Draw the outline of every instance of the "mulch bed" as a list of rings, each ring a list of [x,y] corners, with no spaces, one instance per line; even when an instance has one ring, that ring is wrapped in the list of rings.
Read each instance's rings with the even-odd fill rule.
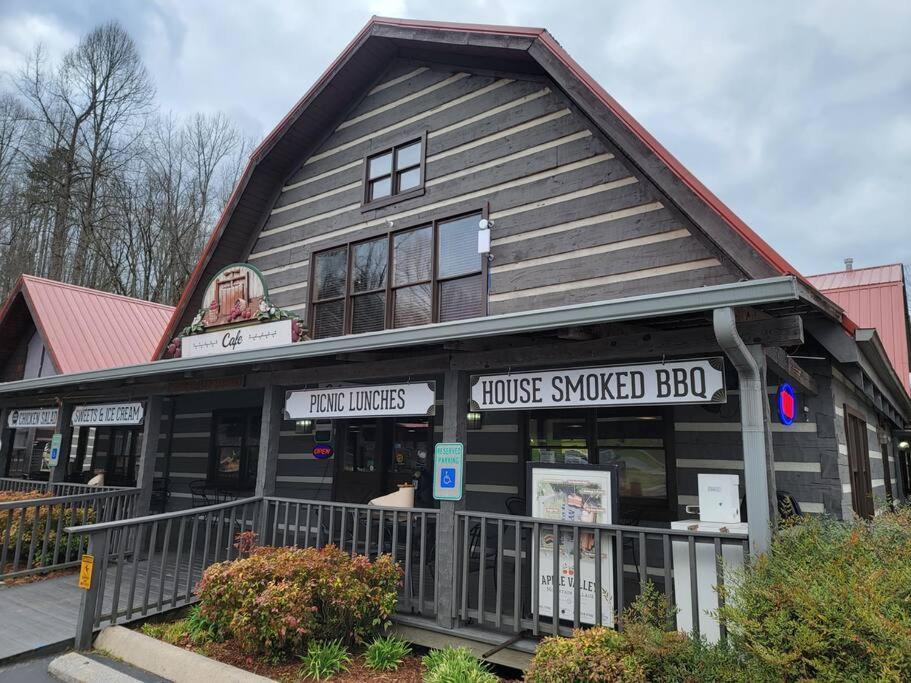
[[[0,585],[5,586],[12,586],[24,584],[28,584],[52,578],[78,574],[79,572],[79,567],[72,567],[64,569],[57,570],[46,573],[39,573],[10,578],[2,581]]]

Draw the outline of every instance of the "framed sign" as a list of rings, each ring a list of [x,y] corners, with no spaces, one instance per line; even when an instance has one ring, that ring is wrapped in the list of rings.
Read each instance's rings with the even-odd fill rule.
[[[614,551],[611,535],[606,532],[580,530],[579,536],[579,574],[575,575],[574,535],[572,526],[558,527],[558,533],[543,523],[533,541],[538,585],[538,614],[552,617],[556,598],[560,619],[575,620],[574,587],[578,581],[580,589],[579,621],[586,624],[598,624],[597,603],[600,599],[600,623],[611,627],[614,622]],[[618,465],[557,465],[542,463],[528,463],[527,482],[530,514],[533,518],[597,524],[613,524],[618,517]],[[600,592],[596,586],[597,568],[600,563]],[[555,560],[558,568],[556,577],[554,570]]]
[[[144,405],[139,402],[126,403],[78,406],[73,410],[72,421],[72,427],[95,426],[125,426],[142,425],[144,417]]]
[[[435,414],[435,381],[418,383],[356,386],[292,391],[286,393],[285,412],[286,418],[291,420],[397,416],[422,416]]]
[[[227,354],[258,349],[274,347],[292,343],[292,319],[286,319],[241,327],[229,328],[183,337],[181,349],[183,357],[196,357]]]
[[[15,429],[44,428],[55,428],[57,423],[58,415],[58,408],[42,408],[14,409],[10,410],[8,417],[8,427]]]
[[[444,500],[457,501],[462,499],[464,490],[464,447],[463,443],[437,443],[434,450],[433,496],[435,500]]]
[[[587,368],[574,368],[493,375],[478,375],[471,378],[471,410],[506,410],[542,408],[719,403],[726,402],[723,358],[715,358]]]

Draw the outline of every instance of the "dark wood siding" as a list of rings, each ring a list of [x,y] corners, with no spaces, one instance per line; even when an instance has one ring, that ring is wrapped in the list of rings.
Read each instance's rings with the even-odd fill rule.
[[[327,138],[286,181],[248,256],[265,273],[273,302],[305,316],[307,312],[310,255],[314,251],[388,232],[390,220],[396,230],[487,206],[494,223],[488,308],[491,314],[733,281],[743,277],[739,270],[666,200],[550,81],[540,77],[475,72],[462,68],[399,59],[369,92],[364,93]],[[364,157],[427,132],[425,191],[421,196],[365,211],[362,206]]]

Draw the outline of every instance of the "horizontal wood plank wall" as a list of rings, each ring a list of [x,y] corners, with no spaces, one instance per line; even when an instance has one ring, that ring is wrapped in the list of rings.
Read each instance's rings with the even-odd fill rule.
[[[805,513],[841,516],[842,510],[838,456],[832,422],[834,407],[824,364],[817,364],[812,373],[820,388],[817,397],[798,393],[799,407],[807,406],[811,411],[789,427],[779,424],[775,399],[777,387],[770,382],[767,392],[771,413],[777,487],[794,495]],[[676,456],[679,519],[693,517],[685,514],[684,506],[698,504],[698,473],[738,474],[740,478],[741,496],[745,495],[739,392],[735,390],[729,393],[727,404],[719,406],[682,406],[674,409],[674,449]]]
[[[319,460],[312,455],[314,443],[313,435],[303,435],[295,433],[295,421],[283,421],[279,443],[279,455],[276,485],[276,495],[280,497],[320,500],[331,500],[334,475],[337,457],[342,457],[337,453],[333,459]]]
[[[262,391],[242,391],[192,394],[176,397],[169,477],[170,496],[167,509],[173,511],[192,507],[192,497],[189,486],[190,481],[207,478],[212,426],[213,411],[229,409],[262,408]],[[156,478],[163,476],[166,468],[165,458],[169,429],[169,409],[166,405],[163,411],[155,473]]]
[[[484,207],[488,202],[494,222],[488,311],[498,313],[739,280],[741,274],[645,180],[549,80],[478,74],[458,68],[399,60],[360,101],[314,154],[287,180],[248,258],[265,273],[273,302],[306,317],[311,252],[387,233],[389,220],[397,230]],[[426,187],[422,196],[363,212],[363,157],[420,135],[427,131]]]

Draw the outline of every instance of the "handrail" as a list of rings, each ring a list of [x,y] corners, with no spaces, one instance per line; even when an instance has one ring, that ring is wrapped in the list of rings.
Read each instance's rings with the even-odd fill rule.
[[[380,506],[369,504],[363,504],[332,501],[326,501],[267,496],[265,500],[294,504],[301,503],[315,505],[321,504],[327,506],[342,507],[348,509],[353,509],[377,511],[381,510],[386,511],[390,511],[433,514],[439,513],[439,509],[435,508],[404,507],[390,506]]]
[[[0,503],[0,511],[25,507],[38,507],[63,503],[77,503],[89,500],[93,501],[102,499],[113,498],[124,495],[125,493],[140,492],[139,488],[125,488],[111,491],[101,490],[96,493],[89,493],[55,496],[41,498],[17,500]]]
[[[262,497],[253,496],[208,506],[192,508],[160,514],[155,514],[114,521],[65,528],[68,533],[90,533],[150,522],[166,521],[230,508],[236,506],[262,500]]]
[[[634,526],[624,525],[602,524],[569,520],[510,515],[477,511],[466,511],[456,511],[457,517],[484,518],[495,521],[499,520],[511,522],[532,523],[546,526],[555,524],[562,527],[577,528],[585,530],[618,531],[638,534],[643,532],[652,534],[713,539],[717,537],[734,540],[748,540],[748,535],[740,533],[687,530],[682,530],[660,527]]]

